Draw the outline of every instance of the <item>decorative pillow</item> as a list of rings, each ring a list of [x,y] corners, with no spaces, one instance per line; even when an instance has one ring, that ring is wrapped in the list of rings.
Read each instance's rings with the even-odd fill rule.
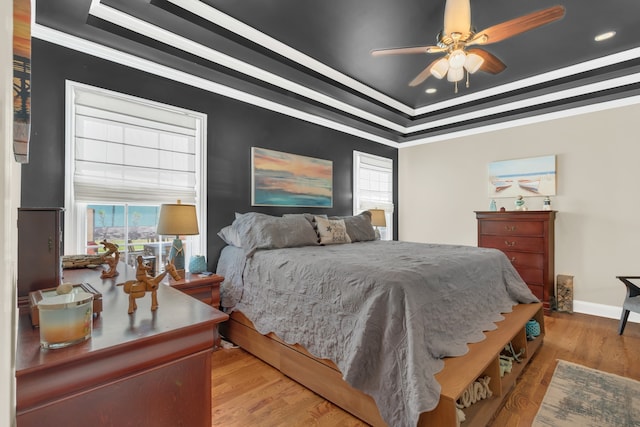
[[[315,230],[317,230],[317,223],[315,222],[314,215],[309,213],[304,213],[302,214],[284,214],[282,215],[284,218],[298,216],[302,216],[307,220],[310,222],[314,229]],[[327,215],[323,214],[321,215],[316,215],[318,216],[327,219]]]
[[[318,225],[317,232],[320,239],[320,244],[324,245],[335,244],[351,243],[351,239],[347,233],[345,221],[341,219],[326,219],[316,215],[314,218]]]
[[[270,249],[317,245],[317,235],[308,221],[303,217],[292,217],[284,218],[253,212],[244,214],[238,215],[232,226],[238,234],[240,240],[241,246],[244,250],[247,257],[251,257],[257,249]]]
[[[236,230],[230,225],[220,230],[217,234],[226,244],[238,247],[242,247],[242,243],[238,234]]]
[[[347,232],[352,242],[365,241],[371,241],[376,239],[375,231],[371,223],[371,214],[369,211],[365,211],[355,216],[345,216],[329,217],[329,219],[342,219],[345,223]]]

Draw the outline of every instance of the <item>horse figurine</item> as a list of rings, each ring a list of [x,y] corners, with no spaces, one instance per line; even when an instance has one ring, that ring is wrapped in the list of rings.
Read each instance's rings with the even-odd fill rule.
[[[129,302],[128,313],[131,314],[137,309],[136,299],[143,297],[147,292],[151,292],[151,311],[155,311],[158,307],[157,294],[157,290],[161,281],[169,273],[173,279],[177,281],[182,279],[178,273],[172,259],[168,261],[163,272],[154,277],[149,276],[151,267],[144,263],[142,256],[137,256],[136,280],[131,280],[118,284],[118,286],[123,285],[124,292],[129,294]]]
[[[104,245],[105,253],[101,257],[101,263],[107,264],[110,268],[107,270],[103,270],[101,274],[101,278],[110,278],[114,277],[118,275],[117,266],[120,258],[120,254],[118,245],[114,243],[108,242],[105,238],[100,244]]]

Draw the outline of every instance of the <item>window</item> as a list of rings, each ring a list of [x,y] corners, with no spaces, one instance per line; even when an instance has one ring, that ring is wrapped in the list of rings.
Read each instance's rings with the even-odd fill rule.
[[[174,236],[157,236],[156,231],[160,204],[181,202],[196,205],[201,235],[185,237],[186,260],[193,254],[205,254],[206,228],[201,225],[206,215],[206,169],[204,165],[206,143],[206,115],[68,81],[66,101],[67,132],[66,149],[65,254],[91,254],[104,250],[100,242],[105,239],[119,245],[122,260],[135,267],[136,255],[149,256],[157,267],[163,265]]]
[[[394,209],[393,198],[393,161],[390,159],[356,151],[354,151],[354,214],[370,209],[381,209],[385,210],[386,227],[379,227],[382,240],[392,240],[393,236],[393,213]]]

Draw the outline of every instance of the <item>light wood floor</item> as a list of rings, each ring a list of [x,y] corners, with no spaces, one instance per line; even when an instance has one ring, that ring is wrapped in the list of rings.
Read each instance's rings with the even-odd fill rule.
[[[214,352],[212,359],[212,380],[213,426],[237,427],[256,426],[307,426],[330,427],[367,426],[359,420],[283,375],[273,368],[240,349],[224,349]],[[640,380],[640,324],[629,323],[622,338],[617,333],[617,321],[579,314],[554,313],[545,317],[546,333],[544,344],[524,372],[520,380],[491,425],[497,427],[529,426],[536,414],[554,370],[557,358],[570,361],[604,371]]]

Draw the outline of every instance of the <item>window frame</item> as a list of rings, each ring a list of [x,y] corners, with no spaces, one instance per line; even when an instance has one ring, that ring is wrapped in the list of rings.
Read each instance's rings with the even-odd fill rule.
[[[124,101],[178,114],[188,115],[195,120],[195,153],[196,157],[195,168],[196,182],[195,186],[196,198],[195,202],[200,234],[194,237],[188,236],[190,250],[191,254],[206,254],[207,244],[207,230],[205,225],[207,217],[207,171],[206,167],[207,151],[207,115],[202,113],[130,95],[88,85],[66,79],[65,120],[65,203],[64,226],[64,254],[79,254],[84,253],[86,244],[87,217],[86,213],[88,204],[102,204],[119,205],[125,203],[114,203],[110,201],[98,200],[87,202],[76,202],[74,193],[76,118],[75,98],[77,91],[93,92],[103,96],[111,97]],[[130,200],[127,205],[156,205],[151,203]],[[194,246],[193,241],[199,242]]]
[[[391,179],[390,185],[391,201],[385,206],[377,206],[377,207],[385,210],[386,223],[385,238],[384,240],[393,240],[394,231],[393,222],[393,213],[395,209],[395,206],[393,201],[395,196],[394,187],[394,163],[393,159],[364,152],[355,150],[353,152],[353,214],[355,215],[367,209],[361,208],[360,185],[360,178],[361,168],[360,164],[362,158],[369,158],[376,161],[388,163],[390,164],[389,172]]]

